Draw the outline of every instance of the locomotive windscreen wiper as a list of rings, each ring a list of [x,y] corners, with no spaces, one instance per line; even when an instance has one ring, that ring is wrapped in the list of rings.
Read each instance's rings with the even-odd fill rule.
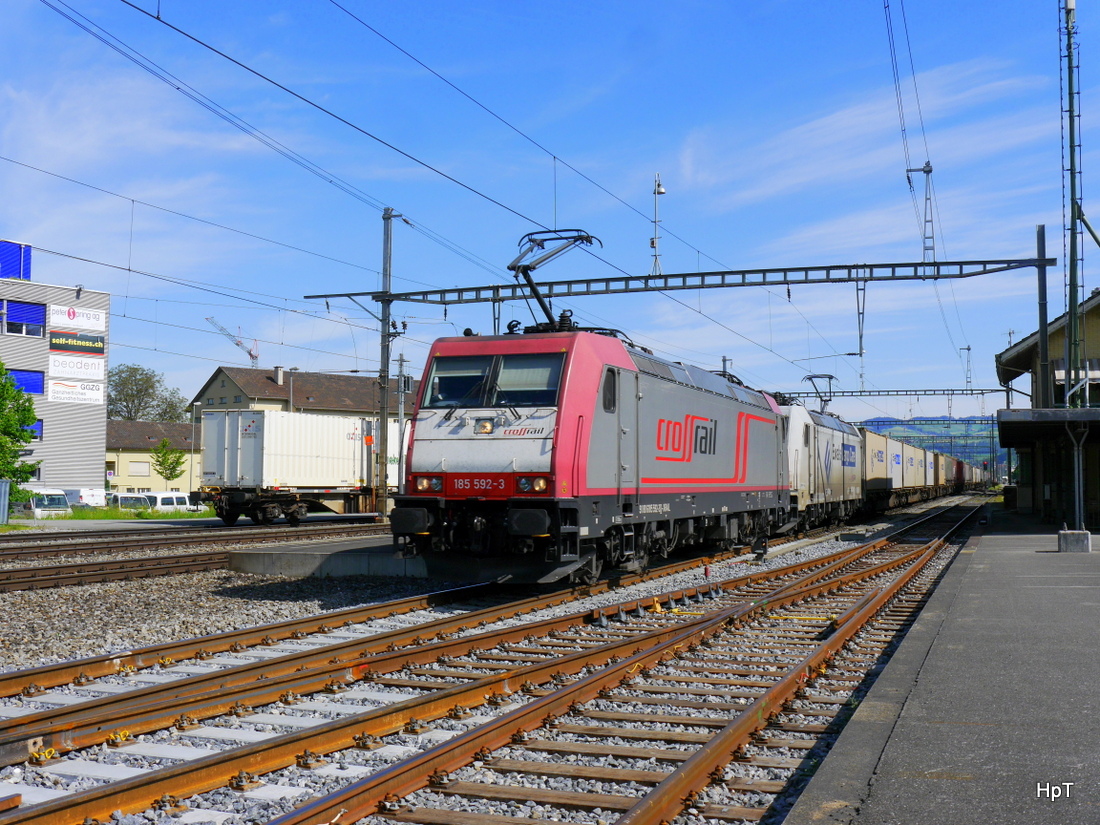
[[[443,416],[443,420],[449,420],[460,406],[470,406],[464,402],[479,394],[486,381],[485,376],[469,388],[457,401],[450,405],[447,413]]]

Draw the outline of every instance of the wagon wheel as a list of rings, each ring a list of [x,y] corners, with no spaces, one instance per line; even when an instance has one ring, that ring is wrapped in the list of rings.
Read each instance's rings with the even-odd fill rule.
[[[235,525],[239,519],[240,513],[236,511],[221,510],[217,512],[218,517],[222,520],[225,525],[230,527]]]

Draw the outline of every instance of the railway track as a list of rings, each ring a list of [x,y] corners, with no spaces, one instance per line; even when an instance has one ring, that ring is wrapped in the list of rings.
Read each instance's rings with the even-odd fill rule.
[[[764,720],[780,714],[779,685],[802,685],[830,659],[840,661],[836,641],[854,639],[860,623],[876,613],[940,553],[927,519],[904,544],[879,542],[772,574],[760,573],[649,598],[556,613],[522,625],[501,622],[502,605],[374,635],[335,639],[335,627],[283,626],[277,631],[295,650],[271,636],[260,661],[197,674],[216,665],[209,655],[183,667],[159,649],[161,657],[145,688],[119,692],[131,668],[107,657],[4,676],[0,693],[22,692],[31,703],[45,692],[33,678],[58,685],[76,679],[64,697],[106,692],[108,696],[29,712],[0,723],[0,754],[9,766],[32,756],[27,771],[43,782],[64,773],[109,774],[97,755],[105,742],[116,744],[103,759],[114,766],[138,758],[171,765],[151,770],[147,764],[125,779],[0,814],[0,823],[74,822],[148,808],[158,798],[167,810],[195,792],[208,795],[194,804],[218,808],[236,799],[281,798],[283,810],[310,793],[321,796],[285,822],[328,822],[343,808],[359,818],[386,806],[387,816],[413,822],[489,823],[453,809],[464,804],[481,811],[489,798],[507,816],[518,817],[537,796],[541,820],[580,809],[588,823],[595,808],[628,815],[668,783],[681,788],[684,768],[697,785],[699,759],[719,726],[724,737],[735,716]],[[824,687],[809,726],[827,726],[844,706],[838,692]],[[576,789],[551,793],[558,781],[631,787],[630,793],[597,795],[582,803]],[[538,785],[530,762],[550,762],[550,754],[571,754],[573,769],[548,766]],[[740,753],[816,732],[777,729]],[[658,759],[662,771],[645,768],[609,768],[607,754],[626,761]],[[335,776],[363,779],[331,795],[325,783]],[[530,598],[507,609],[516,615],[549,607]],[[224,635],[190,642],[217,646],[243,644]],[[408,811],[395,796],[429,794]],[[780,746],[800,755],[813,749],[801,742]],[[91,754],[57,760],[56,756],[91,746]],[[293,776],[269,776],[261,792],[256,775],[289,771]],[[479,789],[478,771],[488,771],[493,783]],[[390,770],[379,770],[396,755],[409,757]],[[507,790],[512,777],[527,777],[523,788]],[[307,631],[329,636],[328,644],[302,635]],[[441,610],[449,597],[439,596],[430,609]],[[448,797],[440,813],[422,813]],[[408,600],[406,614],[426,607]],[[486,591],[468,590],[461,598],[484,596]],[[668,759],[646,756],[648,751],[669,753]],[[421,757],[415,750],[434,743]]]
[[[158,576],[227,568],[230,554],[223,551],[213,551],[171,556],[161,556],[131,559],[92,561],[69,564],[27,567],[0,570],[0,592],[38,589]]]
[[[15,561],[41,557],[176,547],[268,543],[292,540],[334,539],[388,534],[389,526],[381,524],[359,524],[323,525],[319,524],[293,527],[228,528],[224,527],[170,530],[132,531],[119,531],[107,533],[69,532],[58,535],[19,535],[17,539],[9,539],[0,546],[0,561]],[[6,537],[17,534],[2,534]]]

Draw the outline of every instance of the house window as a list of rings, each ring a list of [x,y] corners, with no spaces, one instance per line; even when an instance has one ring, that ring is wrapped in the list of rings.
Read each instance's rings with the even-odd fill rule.
[[[213,397],[208,397],[206,400],[206,404],[209,405],[213,405],[214,401]]]
[[[44,373],[40,371],[11,369],[9,372],[16,386],[29,394],[44,394]]]
[[[223,389],[225,386],[225,379],[222,379],[220,385]]]
[[[37,441],[41,441],[43,438],[43,419],[38,419],[35,423],[26,428],[33,433],[32,440]]]
[[[150,476],[150,462],[146,461],[129,461],[129,475],[136,477],[146,477]]]
[[[227,403],[227,398],[225,397],[220,397],[219,400],[219,404],[223,405]]]
[[[243,399],[241,395],[238,395],[234,396],[234,403],[242,403]]]
[[[46,309],[45,305],[28,303],[9,300],[5,302],[4,333],[38,337],[43,337],[45,332]]]

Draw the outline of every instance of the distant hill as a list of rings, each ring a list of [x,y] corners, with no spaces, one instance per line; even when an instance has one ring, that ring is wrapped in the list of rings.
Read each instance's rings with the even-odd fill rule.
[[[996,457],[997,465],[1002,468],[1007,466],[1007,449],[999,447],[996,429],[996,419],[988,416],[974,416],[959,418],[944,416],[932,416],[909,420],[882,416],[858,422],[867,429],[901,441],[956,457],[977,466],[989,460],[991,450]]]

